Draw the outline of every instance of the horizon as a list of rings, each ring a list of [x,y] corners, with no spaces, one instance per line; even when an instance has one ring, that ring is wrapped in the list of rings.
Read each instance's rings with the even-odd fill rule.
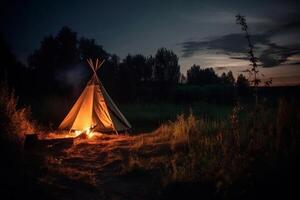
[[[256,55],[260,58],[262,66],[259,70],[268,78],[273,78],[273,86],[300,85],[300,43],[296,40],[300,37],[299,8],[299,4],[295,1],[261,1],[249,2],[231,1],[227,2],[207,1],[185,1],[178,0],[161,2],[155,1],[148,2],[132,1],[128,2],[116,1],[111,2],[91,1],[83,3],[75,1],[71,4],[67,2],[37,1],[17,1],[4,3],[3,34],[4,38],[20,62],[26,62],[27,56],[35,50],[45,36],[56,34],[62,26],[68,26],[80,36],[92,38],[109,53],[116,54],[122,59],[127,55],[142,54],[146,56],[154,55],[158,48],[165,47],[175,52],[179,58],[179,62],[183,75],[194,64],[199,65],[204,68],[211,67],[219,74],[231,70],[235,77],[248,67],[249,61],[245,59],[247,48],[247,42],[243,32],[235,22],[235,15],[239,13],[246,16],[255,50]],[[271,13],[265,13],[265,6],[275,11]]]

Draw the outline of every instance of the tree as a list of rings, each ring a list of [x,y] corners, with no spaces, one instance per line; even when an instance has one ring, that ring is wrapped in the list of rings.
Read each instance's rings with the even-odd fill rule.
[[[79,59],[79,52],[77,46],[78,41],[77,38],[77,33],[73,31],[68,27],[65,26],[60,30],[55,39],[57,40],[58,46],[58,54],[59,52],[58,59],[58,63],[59,67],[66,66],[70,67],[71,66],[78,63]]]
[[[119,90],[120,94],[121,94],[119,98],[123,98],[121,99],[126,100],[132,99],[136,97],[137,77],[136,73],[133,67],[133,56],[132,56],[129,54],[123,59],[119,66],[118,75],[118,82]]]
[[[201,70],[199,65],[193,65],[187,72],[187,80],[188,84],[200,84],[201,82]]]
[[[219,83],[219,77],[218,77],[213,69],[214,68],[210,68],[200,69],[202,68],[198,65],[193,65],[187,72],[187,83],[190,84],[204,85],[211,84],[215,84]]]
[[[120,76],[122,76],[123,75],[119,73],[120,58],[115,54],[113,54],[107,58],[104,63],[97,72],[99,77],[101,81],[104,85],[106,89],[110,91],[110,94],[115,100],[118,95],[121,83],[119,83]],[[86,65],[87,63],[86,64],[87,61],[86,60],[82,60]],[[98,58],[102,60],[102,57],[96,57]]]
[[[178,63],[178,59],[177,55],[170,50],[168,50],[165,48],[160,48],[159,50],[158,48],[156,55],[155,54],[154,74],[154,79],[158,82],[166,84],[177,84],[180,76],[180,67]]]
[[[215,72],[213,68],[206,68],[203,70],[203,74],[202,76],[204,80],[203,83],[208,84],[218,84],[219,82],[219,78]]]
[[[183,74],[181,72],[179,80],[180,85],[181,84],[185,84],[187,81],[187,77]]]
[[[240,74],[237,78],[236,84],[237,90],[239,95],[244,95],[248,93],[249,92],[250,84],[247,78],[242,74]]]
[[[29,55],[28,60],[28,66],[37,70],[42,70],[49,71],[53,71],[56,66],[57,68],[59,53],[59,48],[58,41],[51,35],[52,36],[45,37],[42,41],[40,47],[31,54]]]
[[[28,58],[28,66],[34,69],[35,77],[35,85],[39,92],[46,92],[53,91],[64,90],[67,89],[63,87],[67,86],[61,83],[57,77],[61,75],[61,71],[67,68],[74,67],[79,61],[79,53],[77,47],[77,33],[72,31],[69,27],[63,27],[56,36],[51,36],[45,37],[41,43],[40,47],[31,54]]]
[[[145,77],[147,81],[152,82],[154,81],[154,70],[155,60],[151,54],[148,58],[147,56],[146,62],[147,68],[147,72],[145,72]]]
[[[94,60],[95,59],[99,58],[107,60],[109,58],[109,54],[105,51],[101,45],[97,45],[94,39],[88,39],[83,37],[81,38],[80,38],[78,47],[80,54],[80,58],[81,62],[86,62],[87,59],[90,58]]]
[[[220,78],[221,79],[221,83],[223,84],[230,85],[234,85],[235,81],[235,79],[233,75],[232,71],[230,71],[226,74],[227,73],[223,72]]]
[[[236,85],[237,87],[242,89],[247,88],[251,87],[250,86],[250,84],[247,78],[242,74],[240,74],[237,78]]]
[[[22,92],[27,93],[32,92],[27,88],[32,88],[32,85],[30,81],[34,79],[29,75],[31,75],[31,71],[32,70],[27,67],[25,67],[22,63],[18,61],[16,57],[12,52],[9,46],[8,45],[0,35],[0,53],[2,57],[0,61],[0,84],[6,84],[10,87],[13,87],[19,94]]]
[[[151,79],[152,73],[152,66],[147,63],[147,59],[143,55],[139,54],[138,55],[134,55],[132,59],[132,66],[135,71],[136,75],[136,79],[138,82],[142,82],[149,81]]]

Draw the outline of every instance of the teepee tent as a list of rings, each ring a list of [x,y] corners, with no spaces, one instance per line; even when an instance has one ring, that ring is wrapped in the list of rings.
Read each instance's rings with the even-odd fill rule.
[[[90,59],[86,60],[93,71],[93,75],[91,79],[70,111],[65,118],[60,124],[59,129],[64,129],[76,131],[88,131],[90,130],[102,132],[114,132],[125,131],[131,129],[131,125],[129,123],[117,107],[108,94],[105,89],[98,77],[96,72],[101,66],[104,62],[97,59],[95,63]]]

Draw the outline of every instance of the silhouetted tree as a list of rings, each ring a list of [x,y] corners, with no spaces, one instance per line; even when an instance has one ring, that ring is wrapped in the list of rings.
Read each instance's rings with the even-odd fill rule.
[[[213,69],[214,68],[209,68],[201,69],[199,65],[193,65],[187,72],[187,83],[190,84],[202,85],[211,84],[215,84],[219,83],[219,77],[218,77]]]
[[[118,75],[119,79],[118,82],[118,86],[120,94],[119,98],[120,98],[123,100],[127,100],[134,99],[136,96],[136,90],[137,76],[134,69],[133,64],[133,56],[129,55],[127,55],[122,61],[119,65],[118,71]]]
[[[66,85],[60,84],[57,78],[60,74],[63,68],[68,68],[72,67],[79,62],[79,53],[77,47],[77,33],[72,31],[69,27],[63,27],[59,32],[56,37],[52,36],[45,37],[41,43],[41,46],[36,50],[28,57],[28,66],[34,69],[35,76],[36,86],[39,92],[57,91]]]
[[[250,87],[250,84],[247,78],[242,74],[240,74],[237,78],[236,84],[237,88],[245,89]]]
[[[177,55],[170,50],[168,50],[165,48],[159,48],[156,53],[155,58],[154,73],[154,77],[155,81],[162,83],[169,84],[177,84],[180,76],[180,67],[178,63],[178,59]]]
[[[28,83],[27,79],[32,80],[31,73],[31,69],[30,69],[26,67],[20,62],[17,59],[5,41],[0,36],[0,52],[1,56],[0,63],[0,83],[3,82],[9,86],[14,88],[19,93],[24,92],[25,94],[25,91],[29,92],[31,92],[27,89],[32,87],[30,86],[33,86]]]
[[[147,81],[154,81],[154,70],[155,60],[151,54],[149,57],[148,56],[146,62],[147,68],[148,69],[144,71],[146,71],[145,73],[145,77]]]
[[[230,71],[226,74],[227,73],[223,72],[220,78],[221,79],[221,83],[223,84],[230,85],[234,85],[235,81],[235,79],[233,75],[232,71]]]
[[[28,62],[29,66],[37,70],[43,70],[43,69],[47,72],[51,72],[58,66],[59,48],[58,42],[53,36],[49,36],[44,38],[40,45],[39,49],[35,50],[28,58]]]
[[[193,65],[187,72],[187,83],[190,84],[200,84],[201,80],[201,70],[199,65]]]
[[[82,37],[79,41],[78,49],[79,49],[80,54],[80,58],[82,62],[86,62],[86,59],[90,58],[94,60],[94,59],[98,58],[107,60],[109,58],[109,54],[105,51],[101,45],[98,45],[96,44],[94,39],[89,39]]]
[[[106,89],[110,91],[110,95],[115,99],[118,95],[117,95],[119,91],[119,87],[121,84],[119,81],[121,75],[119,71],[120,58],[116,55],[114,54],[108,57],[107,57],[104,63],[104,64],[98,71],[99,78],[100,78]],[[104,51],[104,50],[102,51],[106,53],[107,54],[109,54]],[[99,58],[102,59],[102,57]]]
[[[103,65],[101,67],[97,72],[101,80],[105,86],[106,87],[111,90],[114,90],[114,83],[116,80],[116,76],[119,59],[116,55],[112,56],[110,56],[110,54],[104,50],[102,46],[97,44],[94,39],[90,39],[83,37],[82,36],[78,42],[78,49],[81,63],[85,65],[86,66],[88,66],[87,59],[90,58],[94,60],[99,59],[100,59],[101,62],[104,61]]]
[[[132,66],[135,71],[136,77],[136,81],[138,82],[142,82],[149,81],[151,79],[152,71],[152,66],[147,63],[147,59],[143,55],[139,54],[138,55],[134,55],[132,58]]]
[[[68,27],[65,26],[60,30],[55,39],[57,40],[59,53],[58,59],[58,63],[59,67],[64,66],[73,66],[79,62],[79,52],[77,46],[78,41],[77,38],[77,33],[73,31]]]
[[[187,77],[183,74],[182,73],[180,74],[179,83],[184,84],[187,82]]]

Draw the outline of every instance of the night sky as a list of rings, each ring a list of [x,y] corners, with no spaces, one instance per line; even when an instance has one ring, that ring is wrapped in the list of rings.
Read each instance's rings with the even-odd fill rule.
[[[47,35],[55,34],[65,25],[71,27],[78,35],[96,39],[97,43],[103,46],[106,51],[117,54],[122,58],[128,54],[135,54],[140,53],[146,55],[155,54],[156,50],[161,47],[171,48],[178,56],[183,74],[193,64],[197,64],[203,67],[213,67],[218,74],[231,69],[236,75],[248,67],[249,63],[244,57],[247,50],[247,44],[240,27],[235,22],[235,15],[239,13],[246,16],[254,44],[256,48],[256,55],[260,58],[262,67],[261,72],[273,79],[273,85],[291,85],[300,84],[300,5],[297,1],[279,0],[220,1],[212,0],[158,0],[144,1],[140,0],[116,1],[112,0],[100,1],[80,1],[76,0],[70,1],[51,1],[45,0],[19,1],[13,0],[1,5],[1,33],[19,59],[24,62],[29,54],[40,45],[40,41]]]

